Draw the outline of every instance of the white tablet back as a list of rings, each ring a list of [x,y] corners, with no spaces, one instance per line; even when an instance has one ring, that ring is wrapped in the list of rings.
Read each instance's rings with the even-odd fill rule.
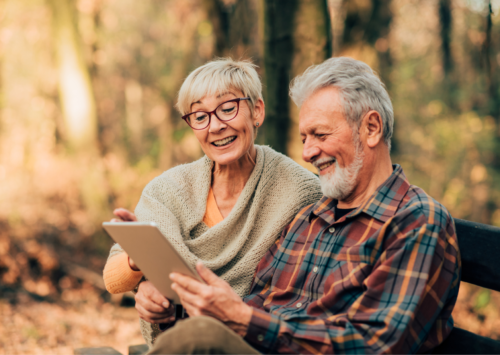
[[[180,300],[177,294],[171,288],[171,280],[168,278],[170,273],[175,272],[190,276],[202,282],[203,282],[196,271],[179,255],[169,242],[158,229],[154,222],[147,223],[137,222],[103,222],[103,227],[113,240],[120,245],[137,265],[147,278],[164,296],[180,305]]]

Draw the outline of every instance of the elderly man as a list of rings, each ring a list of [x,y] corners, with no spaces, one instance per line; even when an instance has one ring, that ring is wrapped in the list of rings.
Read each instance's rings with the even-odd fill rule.
[[[419,188],[409,184],[400,165],[391,165],[390,144],[393,127],[393,111],[390,99],[381,81],[366,64],[349,58],[333,58],[310,68],[293,82],[290,96],[300,108],[300,132],[303,143],[303,159],[318,168],[324,197],[316,204],[305,207],[286,228],[279,239],[258,265],[250,294],[241,300],[229,286],[201,264],[196,266],[206,285],[180,274],[172,274],[173,288],[179,295],[190,318],[179,322],[159,337],[150,353],[410,353],[430,351],[447,337],[453,326],[451,314],[457,297],[460,279],[460,259],[453,221],[446,209]]]

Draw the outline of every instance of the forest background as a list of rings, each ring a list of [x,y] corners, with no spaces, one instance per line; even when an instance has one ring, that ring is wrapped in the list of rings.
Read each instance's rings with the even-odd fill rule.
[[[366,62],[376,70],[388,88],[395,110],[395,133],[392,152],[393,162],[401,164],[411,183],[420,186],[448,208],[454,217],[500,226],[500,0],[230,0],[0,0],[0,353],[72,353],[72,348],[87,346],[112,346],[125,353],[128,345],[143,343],[130,297],[111,297],[103,288],[101,273],[112,241],[101,231],[100,222],[111,219],[113,208],[124,207],[133,210],[145,185],[164,170],[203,156],[197,140],[174,108],[177,91],[188,72],[219,55],[255,61],[263,78],[267,117],[257,142],[272,146],[307,167],[301,160],[301,144],[297,129],[297,109],[288,98],[288,82],[307,67],[332,56],[349,56]],[[463,283],[454,315],[457,326],[500,340],[500,296],[496,293]]]

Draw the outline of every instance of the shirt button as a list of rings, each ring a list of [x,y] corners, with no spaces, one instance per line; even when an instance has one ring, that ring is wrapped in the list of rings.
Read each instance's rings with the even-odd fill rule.
[[[257,337],[257,339],[260,343],[261,342],[264,340],[264,336],[261,334],[260,333]]]
[[[330,234],[331,233],[335,232],[335,227],[330,227],[329,230]]]
[[[301,304],[300,302],[296,304],[296,307],[299,308],[302,306],[302,302]]]
[[[318,268],[316,265],[313,269],[313,271],[315,274],[318,270]]]

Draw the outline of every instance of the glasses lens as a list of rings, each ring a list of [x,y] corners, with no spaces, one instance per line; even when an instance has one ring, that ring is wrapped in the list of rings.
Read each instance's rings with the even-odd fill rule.
[[[218,107],[216,113],[219,119],[224,121],[233,119],[236,115],[238,110],[238,103],[233,101],[234,102],[228,102],[224,103]]]
[[[202,129],[208,126],[209,119],[209,115],[205,112],[197,112],[190,114],[187,118],[189,125],[195,129]]]

